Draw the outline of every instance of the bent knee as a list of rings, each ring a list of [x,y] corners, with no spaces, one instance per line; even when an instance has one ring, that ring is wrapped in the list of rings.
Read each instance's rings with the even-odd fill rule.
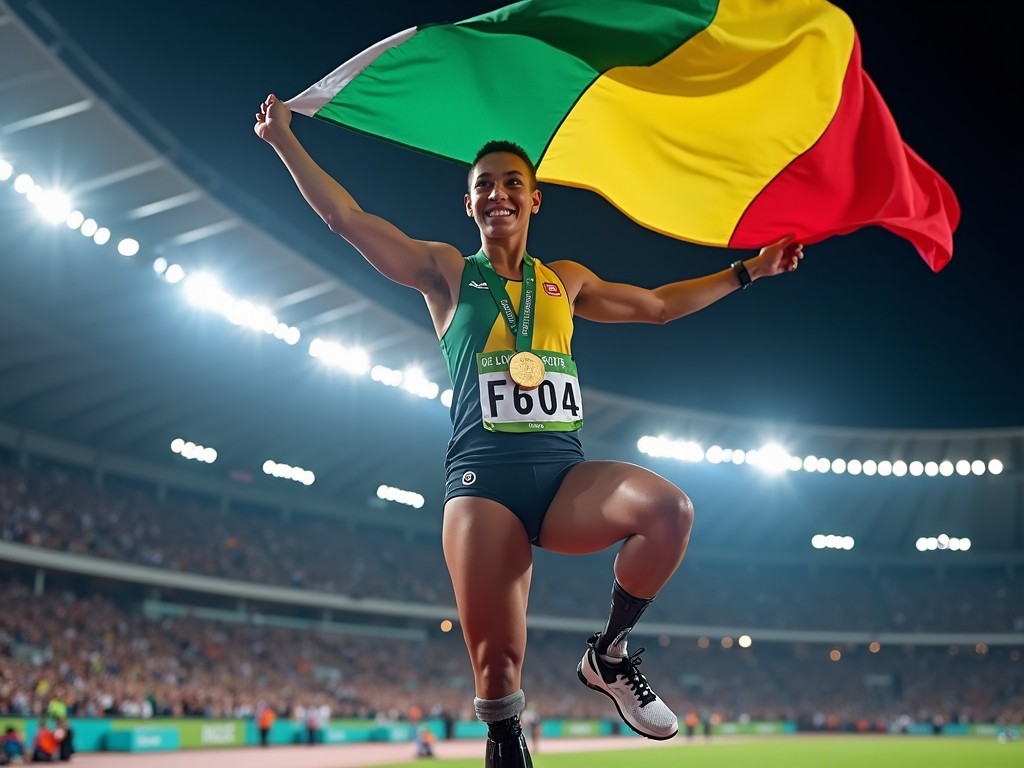
[[[694,522],[694,508],[691,500],[682,490],[668,496],[662,499],[658,505],[658,516],[660,525],[663,529],[663,534],[676,540],[683,541],[689,536]]]

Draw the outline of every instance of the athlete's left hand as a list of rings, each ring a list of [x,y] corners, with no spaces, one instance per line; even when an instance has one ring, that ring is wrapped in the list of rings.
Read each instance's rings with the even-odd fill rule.
[[[793,241],[793,235],[787,235],[761,249],[758,255],[746,263],[751,275],[756,277],[771,276],[796,270],[803,257],[803,245]]]

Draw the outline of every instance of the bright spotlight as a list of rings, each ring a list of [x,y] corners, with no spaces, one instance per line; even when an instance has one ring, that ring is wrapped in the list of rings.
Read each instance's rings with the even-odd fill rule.
[[[119,254],[125,257],[131,257],[137,254],[140,249],[140,245],[138,241],[133,238],[123,238],[118,244],[117,249]]]
[[[42,193],[36,203],[39,213],[45,221],[55,224],[65,221],[72,211],[72,206],[69,197],[58,190],[50,190]]]
[[[34,181],[30,175],[26,174],[20,174],[15,178],[14,187],[15,191],[26,196],[35,186]]]
[[[758,452],[758,467],[764,471],[774,474],[780,473],[788,468],[790,456],[788,452],[780,445],[776,443],[770,443],[763,446]]]
[[[2,158],[0,158],[0,181],[7,181],[13,174],[14,169],[11,164]]]
[[[65,222],[69,229],[73,230],[77,229],[83,224],[85,217],[81,211],[75,210],[68,215]]]
[[[171,264],[165,269],[164,276],[167,281],[173,284],[179,283],[185,276],[185,270],[178,264]]]
[[[111,234],[110,230],[105,227],[99,227],[93,236],[94,244],[101,245],[105,245],[110,240]]]

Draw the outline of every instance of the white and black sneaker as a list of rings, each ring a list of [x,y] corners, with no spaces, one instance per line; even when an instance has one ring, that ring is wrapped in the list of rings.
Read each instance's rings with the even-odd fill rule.
[[[605,662],[595,647],[600,634],[593,634],[588,641],[588,647],[577,669],[579,679],[590,688],[603,693],[612,699],[621,718],[636,733],[654,740],[668,740],[678,733],[678,719],[651,688],[645,677],[638,669],[644,648],[639,649],[618,663]]]

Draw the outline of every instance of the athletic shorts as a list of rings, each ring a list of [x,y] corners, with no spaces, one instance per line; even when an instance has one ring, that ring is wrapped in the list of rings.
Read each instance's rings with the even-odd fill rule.
[[[516,463],[477,465],[472,469],[456,466],[449,469],[446,479],[445,502],[454,497],[466,496],[490,499],[508,508],[522,523],[531,542],[536,544],[546,514],[565,477],[572,468],[583,461],[580,457],[563,461],[529,464]]]

